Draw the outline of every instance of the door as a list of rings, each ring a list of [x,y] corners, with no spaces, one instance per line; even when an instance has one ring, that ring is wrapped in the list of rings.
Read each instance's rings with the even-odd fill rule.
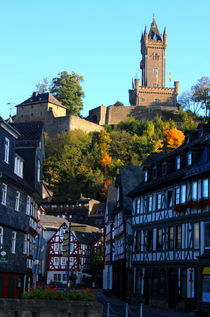
[[[170,308],[174,308],[176,306],[177,300],[177,291],[178,287],[177,282],[178,284],[178,279],[177,270],[169,270],[168,281],[168,303]]]

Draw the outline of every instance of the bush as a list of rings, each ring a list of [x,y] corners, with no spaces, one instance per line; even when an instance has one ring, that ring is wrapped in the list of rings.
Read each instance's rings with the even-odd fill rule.
[[[72,290],[68,292],[66,291],[59,291],[55,288],[47,287],[49,288],[44,289],[40,286],[36,287],[38,288],[32,289],[31,289],[23,295],[24,300],[25,299],[37,299],[58,300],[73,300],[92,301],[96,301],[96,297],[95,292],[88,288],[84,289]]]

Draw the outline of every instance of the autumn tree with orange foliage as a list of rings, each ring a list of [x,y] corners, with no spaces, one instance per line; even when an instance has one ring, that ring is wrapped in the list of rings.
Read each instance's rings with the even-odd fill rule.
[[[112,141],[108,132],[103,129],[100,133],[99,136],[100,149],[101,155],[101,159],[100,163],[102,167],[106,168],[111,166],[112,157],[110,155],[109,157],[109,152],[111,141]]]
[[[167,149],[172,150],[173,150],[177,148],[182,145],[185,139],[185,137],[184,133],[180,130],[179,130],[175,127],[174,127],[170,129],[166,129],[166,127],[163,131],[166,137],[166,145]]]

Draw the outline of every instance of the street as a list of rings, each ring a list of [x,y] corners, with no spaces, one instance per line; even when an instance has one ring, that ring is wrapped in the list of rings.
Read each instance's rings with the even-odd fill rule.
[[[193,314],[190,314],[177,312],[170,310],[163,310],[152,308],[148,306],[144,306],[143,309],[142,316],[141,315],[139,306],[129,305],[128,304],[126,308],[126,302],[123,301],[116,298],[114,298],[104,295],[101,290],[96,291],[97,296],[97,300],[101,303],[102,303],[104,308],[103,313],[103,317],[188,317],[193,316]],[[108,313],[109,310],[109,315]]]

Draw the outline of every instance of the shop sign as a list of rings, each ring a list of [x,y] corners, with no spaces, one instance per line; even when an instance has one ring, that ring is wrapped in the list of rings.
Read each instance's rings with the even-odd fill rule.
[[[210,276],[210,267],[204,267],[202,271],[202,274],[207,275],[209,274]]]
[[[9,251],[3,248],[1,248],[0,251],[0,263],[5,263],[5,264],[9,263]]]

